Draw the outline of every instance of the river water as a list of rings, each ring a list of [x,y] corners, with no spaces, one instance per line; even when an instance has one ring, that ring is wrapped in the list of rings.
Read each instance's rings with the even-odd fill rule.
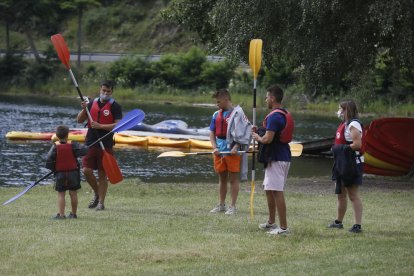
[[[0,186],[25,186],[38,179],[49,172],[44,166],[46,155],[53,142],[48,141],[11,141],[4,138],[8,131],[53,132],[57,125],[63,124],[73,128],[84,127],[74,121],[80,106],[78,98],[47,98],[35,96],[27,97],[18,97],[2,96],[0,103]],[[148,148],[133,146],[116,146],[114,152],[123,174],[125,178],[137,178],[146,183],[163,182],[167,183],[180,182],[216,182],[218,177],[214,174],[211,156],[190,156],[179,158],[156,158],[161,152],[178,149],[159,148],[153,147]],[[146,113],[145,124],[154,124],[169,119],[185,120],[190,128],[202,128],[208,126],[215,107],[209,107],[191,106],[185,107],[166,104],[151,104],[137,103],[137,104],[122,105],[124,113],[136,108],[142,109]],[[293,114],[295,119],[295,141],[306,141],[333,136],[339,121],[333,116],[319,116],[299,114]],[[312,157],[299,157],[293,158],[289,176],[294,177],[308,177],[317,176],[329,177],[332,162],[330,158]],[[259,183],[263,178],[262,164],[257,164],[256,169],[256,179]],[[261,120],[266,110],[258,110],[257,119]],[[247,116],[251,119],[251,110],[245,110]],[[47,179],[42,184],[52,183],[52,179]]]

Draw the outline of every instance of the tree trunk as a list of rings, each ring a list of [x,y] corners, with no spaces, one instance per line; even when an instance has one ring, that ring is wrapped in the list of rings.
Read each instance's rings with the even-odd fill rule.
[[[81,65],[81,46],[82,28],[82,23],[83,9],[80,5],[78,15],[78,26],[77,37],[78,51],[77,64],[77,68],[80,69]]]
[[[35,45],[34,41],[30,32],[30,30],[25,30],[24,32],[33,54],[37,62],[40,63],[41,61],[41,59],[38,51]]]

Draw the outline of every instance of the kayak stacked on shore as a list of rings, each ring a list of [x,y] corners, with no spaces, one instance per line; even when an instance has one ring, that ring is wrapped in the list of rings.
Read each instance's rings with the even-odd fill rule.
[[[363,141],[365,146],[364,162],[364,173],[387,176],[395,176],[412,175],[414,172],[414,118],[381,118],[373,121],[365,128]],[[155,125],[138,125],[135,129],[141,129],[141,131],[135,130],[122,131],[114,135],[115,144],[126,144],[145,147],[164,147],[179,148],[212,149],[207,130],[188,129],[185,122],[177,120],[167,120]],[[11,140],[56,140],[54,132],[27,132],[11,131],[6,134],[6,137]],[[307,142],[303,143],[303,154],[328,154],[335,138],[327,138],[322,140]],[[69,135],[69,139],[74,141],[83,142],[85,139],[87,129],[75,129],[70,131]]]
[[[365,152],[364,156],[365,160],[364,168],[364,172],[372,174],[388,176],[396,176],[412,174],[414,169],[414,118],[382,118],[372,121],[366,130],[364,138],[365,148]]]
[[[115,134],[114,137],[115,144],[126,144],[145,147],[149,146],[160,147],[185,148],[212,149],[211,144],[207,137],[182,134],[156,133],[144,131],[123,131]],[[31,132],[11,131],[6,134],[6,138],[12,140],[48,140],[57,141],[55,133],[49,132]],[[77,129],[69,131],[69,140],[81,142],[85,141],[87,129]]]

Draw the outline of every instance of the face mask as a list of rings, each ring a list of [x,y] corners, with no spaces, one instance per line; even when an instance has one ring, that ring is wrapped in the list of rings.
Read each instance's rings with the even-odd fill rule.
[[[111,95],[108,95],[104,93],[101,93],[100,95],[100,99],[103,101],[109,101],[107,100],[111,99]]]
[[[342,111],[343,110],[338,110],[336,113],[337,117],[342,121],[344,120],[344,115]]]

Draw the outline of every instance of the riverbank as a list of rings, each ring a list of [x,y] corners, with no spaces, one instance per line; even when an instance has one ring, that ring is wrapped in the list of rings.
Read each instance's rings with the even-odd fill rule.
[[[414,272],[413,252],[414,248],[413,232],[414,226],[409,218],[413,217],[414,187],[413,182],[402,179],[375,177],[365,177],[362,195],[364,206],[364,233],[357,235],[341,230],[326,229],[326,225],[335,215],[336,202],[331,181],[324,178],[289,178],[286,191],[290,235],[281,237],[270,237],[258,229],[257,225],[267,220],[265,198],[259,186],[255,198],[255,217],[251,221],[249,213],[249,183],[243,184],[238,201],[239,213],[235,216],[213,215],[208,212],[217,201],[217,183],[164,183],[148,184],[136,179],[129,179],[118,185],[110,185],[105,211],[99,212],[85,208],[91,196],[87,183],[83,183],[79,195],[79,219],[59,221],[50,219],[56,212],[56,194],[50,185],[35,187],[15,202],[1,207],[0,218],[1,262],[0,275],[71,275],[75,274],[96,275],[189,275],[193,274],[204,275],[255,275],[342,274],[346,270],[350,274],[381,275],[398,274],[409,275]],[[5,201],[19,192],[22,188],[1,188],[0,201]],[[352,212],[350,209],[344,221],[346,228],[352,225]]]
[[[200,91],[192,92],[173,89],[166,90],[150,89],[133,90],[129,89],[117,88],[114,94],[114,98],[124,106],[139,106],[140,103],[151,104],[151,103],[181,106],[192,106],[215,107],[212,91]],[[284,104],[290,111],[300,113],[315,115],[320,115],[333,114],[337,111],[339,99],[330,99],[311,102],[303,95],[299,94],[285,95]],[[364,108],[360,108],[360,113],[361,117],[414,117],[414,104],[410,103],[386,104],[379,101],[367,103]],[[61,92],[37,93],[37,94],[19,91],[20,92],[2,92],[1,95],[5,97],[17,97],[42,98],[46,101],[51,100],[62,99],[79,100],[76,91],[71,87],[66,87]],[[250,110],[253,102],[252,95],[248,93],[232,93],[232,103],[240,105],[246,110]],[[258,89],[257,96],[257,109],[265,111],[267,108],[264,101],[266,92],[262,89]],[[96,87],[87,87],[82,89],[84,96],[96,97]]]

